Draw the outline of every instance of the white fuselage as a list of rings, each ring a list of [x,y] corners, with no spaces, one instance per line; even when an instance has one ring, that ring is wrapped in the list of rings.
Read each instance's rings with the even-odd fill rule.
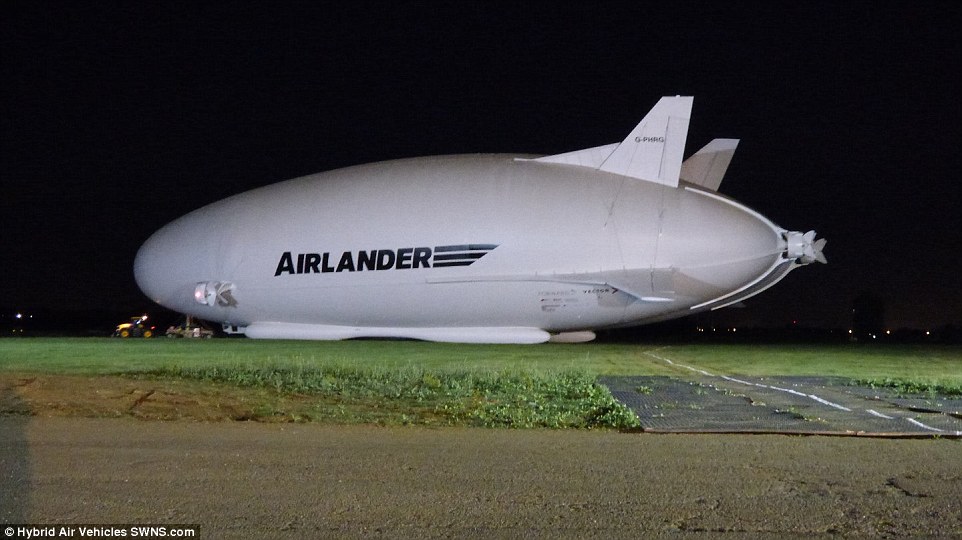
[[[409,337],[450,341],[543,341],[539,335],[638,324],[681,316],[743,297],[768,276],[786,272],[785,231],[755,212],[712,191],[684,184],[674,188],[588,168],[539,162],[507,155],[467,155],[410,159],[364,165],[308,176],[253,190],[201,208],[163,227],[143,245],[135,262],[135,276],[142,290],[153,300],[176,311],[242,328],[254,337],[301,337],[325,339],[370,336]],[[484,330],[477,339],[458,338],[457,329],[490,329],[490,336],[537,329],[526,339],[491,339]]]

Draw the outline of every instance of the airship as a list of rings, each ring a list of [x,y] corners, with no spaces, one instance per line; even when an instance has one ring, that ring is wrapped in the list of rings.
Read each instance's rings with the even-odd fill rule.
[[[420,157],[354,166],[293,179],[241,193],[203,207],[169,223],[147,239],[136,255],[133,274],[141,290],[156,303],[187,315],[222,323],[225,332],[246,334],[249,338],[331,340],[358,338],[390,338],[469,343],[583,342],[593,340],[597,330],[647,324],[729,306],[768,289],[798,267],[827,260],[822,252],[826,242],[811,232],[785,230],[754,210],[717,192],[739,141],[718,138],[683,160],[693,97],[675,96],[661,98],[622,142],[549,156],[487,154]]]

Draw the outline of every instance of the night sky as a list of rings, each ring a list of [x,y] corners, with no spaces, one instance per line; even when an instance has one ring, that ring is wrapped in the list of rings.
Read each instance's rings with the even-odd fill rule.
[[[0,309],[101,309],[139,311],[152,306],[133,282],[132,265],[138,247],[156,229],[191,210],[233,194],[289,178],[360,163],[425,155],[497,152],[551,154],[621,141],[662,95],[695,95],[686,156],[718,136],[742,139],[721,190],[792,231],[814,229],[829,241],[825,252],[831,264],[806,266],[728,316],[747,324],[849,327],[854,296],[866,291],[884,302],[888,327],[935,328],[949,323],[962,327],[962,168],[959,2],[603,2],[560,8],[553,2],[362,3],[48,2],[31,0],[0,3],[0,226]]]

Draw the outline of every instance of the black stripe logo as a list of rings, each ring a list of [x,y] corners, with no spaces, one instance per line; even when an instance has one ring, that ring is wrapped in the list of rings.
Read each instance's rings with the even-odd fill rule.
[[[433,268],[443,267],[469,266],[497,247],[499,246],[495,244],[466,244],[462,245],[455,245],[437,246],[434,248],[433,261]]]

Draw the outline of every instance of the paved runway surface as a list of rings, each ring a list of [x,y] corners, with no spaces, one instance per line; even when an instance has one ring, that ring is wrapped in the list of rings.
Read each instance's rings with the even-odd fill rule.
[[[0,523],[200,523],[201,538],[458,537],[640,538],[663,535],[678,538],[724,533],[739,538],[850,536],[962,537],[962,442],[951,440],[891,440],[828,437],[628,434],[611,432],[350,427],[236,422],[213,423],[0,416]]]

